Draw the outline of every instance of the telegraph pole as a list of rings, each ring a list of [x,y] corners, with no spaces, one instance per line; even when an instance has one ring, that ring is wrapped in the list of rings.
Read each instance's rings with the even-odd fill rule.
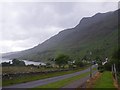
[[[92,52],[90,52],[90,66],[91,64],[90,69],[90,78],[92,78],[92,59],[91,58]]]

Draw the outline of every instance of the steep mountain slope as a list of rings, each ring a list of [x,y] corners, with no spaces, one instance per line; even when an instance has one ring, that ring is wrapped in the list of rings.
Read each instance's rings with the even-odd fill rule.
[[[106,52],[110,52],[112,53],[112,51],[109,51],[115,49],[118,43],[118,29],[119,23],[117,22],[119,18],[118,17],[120,14],[120,10],[116,10],[118,11],[103,13],[98,13],[95,15],[91,17],[86,17],[82,19],[78,25],[73,28],[67,29],[60,32],[56,35],[47,40],[41,44],[33,48],[15,53],[9,54],[10,55],[4,54],[3,53],[3,57],[8,58],[19,58],[33,60],[39,61],[39,60],[43,61],[48,59],[49,58],[54,58],[56,54],[61,53],[65,53],[71,55],[71,57],[75,58],[80,56],[80,57],[84,56],[85,52],[94,48],[94,49],[100,47],[104,47],[103,44],[104,43],[106,42],[110,44],[108,45],[109,49],[108,51],[106,49]]]

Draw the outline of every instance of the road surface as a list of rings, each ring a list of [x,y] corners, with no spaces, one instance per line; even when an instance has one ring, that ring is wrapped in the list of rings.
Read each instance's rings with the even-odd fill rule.
[[[77,72],[70,74],[68,74],[60,76],[53,77],[45,79],[33,81],[25,83],[19,84],[14,85],[10,86],[3,87],[3,89],[8,88],[32,88],[43,85],[47,84],[61,80],[75,76],[88,72],[89,72],[90,68]],[[95,67],[94,65],[93,67]],[[31,76],[31,78],[32,78],[32,77]]]

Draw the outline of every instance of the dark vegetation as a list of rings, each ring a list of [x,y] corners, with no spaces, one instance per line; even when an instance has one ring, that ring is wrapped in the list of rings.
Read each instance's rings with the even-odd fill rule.
[[[117,72],[117,77],[119,85],[120,87],[120,48],[115,52],[114,53],[112,58],[114,59],[110,62],[113,63],[116,65],[116,72],[117,70],[116,74]]]
[[[59,67],[63,66],[63,69],[65,65],[68,64],[68,63],[70,60],[69,56],[63,55],[65,54],[61,54],[55,58],[55,62]]]
[[[1,63],[2,65],[2,67],[7,66],[25,66],[25,62],[23,61],[21,61],[17,59],[13,59],[12,61],[12,65],[10,62],[5,62]]]

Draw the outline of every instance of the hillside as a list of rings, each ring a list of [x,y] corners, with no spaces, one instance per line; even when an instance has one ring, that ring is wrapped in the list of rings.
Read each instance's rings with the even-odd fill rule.
[[[100,48],[104,47],[106,48],[105,52],[110,56],[116,48],[118,43],[118,27],[119,25],[117,21],[118,21],[118,17],[120,14],[120,10],[116,10],[118,11],[103,13],[98,13],[91,17],[86,17],[81,20],[78,25],[77,25],[73,28],[67,29],[60,32],[56,35],[47,40],[41,44],[40,44],[37,46],[30,49],[18,52],[11,53],[7,54],[3,54],[2,58],[18,58],[31,60],[40,61],[45,61],[49,59],[50,58],[54,58],[57,54],[62,53],[68,54],[69,55],[73,58],[81,58],[85,55],[88,50],[92,50],[94,53],[94,50]]]

